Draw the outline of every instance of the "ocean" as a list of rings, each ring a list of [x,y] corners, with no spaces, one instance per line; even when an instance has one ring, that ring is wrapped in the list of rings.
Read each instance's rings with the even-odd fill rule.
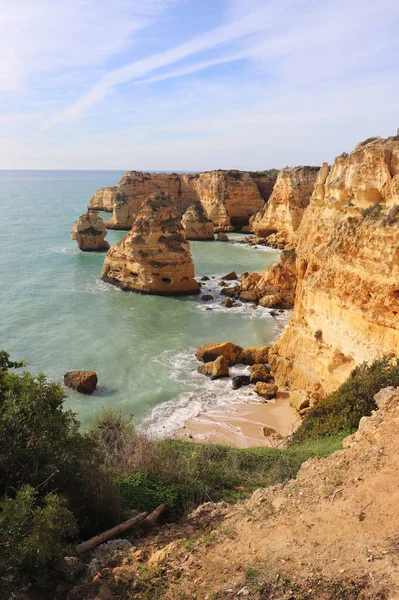
[[[268,344],[278,335],[285,323],[285,315],[275,320],[267,309],[244,307],[236,309],[223,308],[217,282],[229,271],[260,271],[278,261],[279,253],[273,249],[248,247],[237,243],[241,236],[237,234],[229,235],[231,242],[190,242],[197,276],[213,277],[201,291],[214,295],[215,302],[203,302],[200,297],[170,298],[127,293],[103,282],[100,277],[104,254],[80,252],[69,236],[73,223],[85,211],[89,200],[97,188],[117,184],[124,171],[0,171],[0,348],[8,351],[14,360],[25,360],[28,371],[45,373],[50,379],[61,382],[65,371],[85,369],[96,370],[99,380],[98,390],[91,396],[84,396],[67,389],[65,406],[76,411],[84,427],[106,408],[115,408],[132,417],[138,426],[147,426],[154,435],[170,435],[188,419],[208,407],[235,400],[235,394],[228,380],[213,382],[196,372],[195,349],[202,343],[229,340],[243,346]],[[106,239],[112,244],[121,239],[126,232],[110,231]]]

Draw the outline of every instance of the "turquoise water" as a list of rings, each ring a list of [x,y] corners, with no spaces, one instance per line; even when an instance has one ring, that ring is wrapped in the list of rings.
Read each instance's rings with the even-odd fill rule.
[[[278,252],[271,250],[255,249],[233,243],[211,242],[191,242],[197,276],[215,275],[204,292],[215,294],[215,302],[205,303],[199,298],[169,298],[125,293],[101,281],[100,276],[104,255],[79,252],[69,233],[74,221],[83,213],[90,198],[98,187],[117,184],[123,172],[0,171],[0,309],[0,348],[6,349],[15,359],[24,359],[32,372],[42,372],[60,382],[65,371],[77,369],[92,369],[98,372],[99,388],[93,396],[87,397],[68,390],[66,405],[76,410],[84,424],[106,406],[117,407],[134,416],[137,423],[153,415],[157,427],[169,433],[187,416],[216,401],[225,401],[230,395],[230,385],[225,382],[212,383],[197,374],[193,354],[196,347],[205,342],[228,339],[241,345],[269,343],[284,323],[273,318],[265,308],[254,310],[247,306],[236,310],[220,308],[217,283],[223,273],[260,270],[278,261]],[[112,243],[122,238],[125,232],[109,232],[107,239]]]

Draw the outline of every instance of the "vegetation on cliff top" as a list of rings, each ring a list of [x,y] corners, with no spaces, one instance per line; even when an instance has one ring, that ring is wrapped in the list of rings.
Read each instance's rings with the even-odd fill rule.
[[[388,385],[399,385],[399,365],[397,359],[385,358],[370,365],[362,365],[353,372],[348,381],[313,410],[294,437],[294,444],[285,449],[271,448],[240,449],[172,440],[153,441],[134,430],[133,425],[118,413],[106,412],[88,432],[81,432],[79,422],[72,412],[63,410],[64,392],[58,384],[47,381],[43,375],[19,374],[12,370],[24,365],[10,360],[7,353],[0,352],[0,554],[3,559],[0,564],[0,597],[7,598],[11,591],[31,581],[45,586],[48,582],[63,581],[62,558],[72,552],[78,538],[85,538],[123,520],[123,509],[151,510],[161,503],[167,503],[170,515],[182,515],[195,506],[205,501],[234,501],[244,498],[257,488],[284,482],[295,476],[303,462],[314,456],[327,456],[340,447],[342,439],[350,430],[356,428],[361,417],[369,414],[375,407],[373,396],[379,389]]]
[[[386,356],[373,362],[372,364],[364,363],[355,368],[347,380],[334,392],[330,394],[324,399],[311,411],[293,437],[294,443],[302,443],[308,440],[322,437],[328,435],[335,435],[344,431],[351,432],[357,429],[360,419],[364,416],[369,416],[377,407],[373,397],[380,389],[390,386],[399,386],[399,358]]]

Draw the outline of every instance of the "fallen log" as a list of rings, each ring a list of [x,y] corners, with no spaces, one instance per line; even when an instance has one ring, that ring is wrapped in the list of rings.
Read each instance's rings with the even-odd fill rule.
[[[143,523],[144,526],[150,526],[154,525],[157,520],[160,516],[165,510],[166,508],[166,504],[162,504],[159,506],[152,512],[147,516]]]
[[[140,524],[148,517],[148,513],[144,512],[123,522],[116,526],[98,535],[93,537],[77,546],[76,549],[77,554],[81,554],[88,551],[92,550],[101,544],[121,534],[135,526]]]

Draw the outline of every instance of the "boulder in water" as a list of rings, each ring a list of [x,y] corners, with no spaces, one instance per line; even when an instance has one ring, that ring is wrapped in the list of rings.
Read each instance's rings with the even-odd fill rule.
[[[96,388],[98,380],[96,372],[92,371],[73,371],[67,372],[64,376],[64,385],[73,389],[81,393],[88,394],[93,393]]]

